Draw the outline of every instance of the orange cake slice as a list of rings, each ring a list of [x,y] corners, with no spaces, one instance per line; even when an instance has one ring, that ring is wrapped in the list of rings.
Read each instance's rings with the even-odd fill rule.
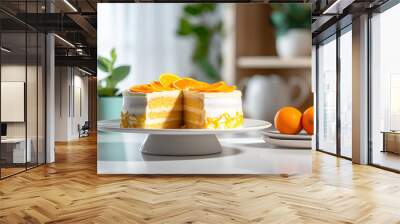
[[[241,97],[242,95],[240,91],[236,90],[229,92],[222,92],[203,90],[206,92],[194,91],[189,90],[184,92],[184,123],[186,128],[207,129],[223,129],[238,128],[243,125],[243,119],[242,102]]]
[[[142,93],[144,92],[133,92],[127,89],[123,94],[123,102],[120,126],[123,128],[149,128],[153,129],[170,128],[181,128],[182,124],[182,93],[178,90],[173,90],[154,92]]]

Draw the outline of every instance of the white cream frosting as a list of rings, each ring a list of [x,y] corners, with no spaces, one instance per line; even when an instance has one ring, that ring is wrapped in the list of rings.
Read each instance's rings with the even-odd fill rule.
[[[123,92],[123,100],[122,111],[127,112],[130,114],[135,115],[141,115],[146,113],[147,103],[149,101],[153,98],[166,97],[176,97],[178,96],[182,93],[178,90],[174,91],[156,92],[144,94],[145,93],[133,93],[128,90],[127,90]],[[173,109],[169,107],[164,107],[166,108],[162,108],[152,109],[152,111],[157,112],[163,112],[170,111]]]
[[[212,118],[219,117],[222,113],[227,113],[233,117],[237,112],[242,114],[242,107],[241,92],[236,90],[228,93],[221,92],[215,93],[204,93],[185,91],[184,94],[184,98],[200,98],[204,101],[204,106],[203,110],[197,108],[193,108],[185,106],[184,109],[185,110],[191,111],[195,113],[203,113],[204,110],[207,117],[214,117]]]

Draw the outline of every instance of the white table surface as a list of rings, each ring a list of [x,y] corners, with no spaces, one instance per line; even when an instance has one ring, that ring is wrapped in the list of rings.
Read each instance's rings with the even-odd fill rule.
[[[218,154],[203,156],[159,156],[143,154],[138,150],[146,135],[142,134],[124,134],[104,132],[98,132],[98,153],[97,170],[98,174],[310,174],[312,165],[311,150],[291,149],[286,149],[276,148],[266,143],[262,138],[261,134],[257,133],[252,135],[232,135],[218,136],[223,148],[222,153]]]

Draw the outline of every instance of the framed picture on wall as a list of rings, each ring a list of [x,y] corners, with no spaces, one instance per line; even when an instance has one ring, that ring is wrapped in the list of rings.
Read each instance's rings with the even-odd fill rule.
[[[3,108],[1,111],[1,122],[24,122],[24,115],[25,109],[24,111],[25,93],[25,82],[7,82],[3,81],[5,82],[1,82],[1,108]]]

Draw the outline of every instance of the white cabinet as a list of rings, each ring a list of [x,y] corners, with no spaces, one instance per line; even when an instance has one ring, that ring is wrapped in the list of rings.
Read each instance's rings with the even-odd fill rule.
[[[26,142],[25,143],[25,138],[6,138],[8,139],[3,139],[1,140],[2,150],[2,159],[3,159],[8,163],[20,163],[31,162],[32,160],[32,143],[31,139],[28,138]],[[25,144],[27,144],[26,151],[25,150]]]

